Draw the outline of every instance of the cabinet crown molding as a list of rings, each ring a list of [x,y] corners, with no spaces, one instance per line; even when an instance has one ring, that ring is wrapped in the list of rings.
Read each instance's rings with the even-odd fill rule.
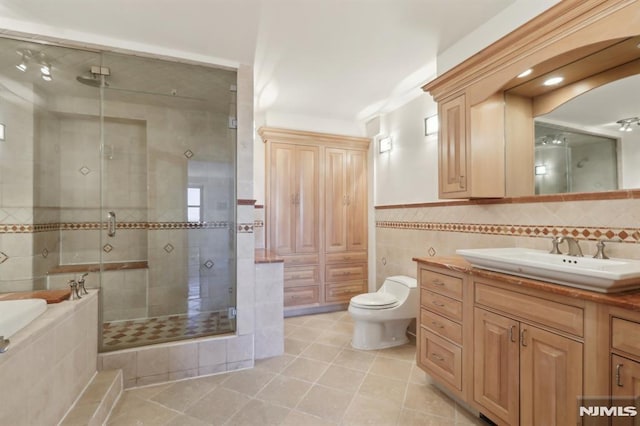
[[[370,142],[369,138],[350,136],[345,136],[325,133],[295,130],[279,128],[263,127],[259,127],[258,132],[264,143],[271,141],[295,143],[301,144],[320,145],[341,148],[347,148],[368,150]]]
[[[624,9],[623,13],[628,17],[628,25],[618,26],[613,25],[606,29],[607,35],[611,39],[634,35],[640,31],[638,20],[634,18],[640,11],[640,3],[636,0],[563,0],[518,28],[423,86],[423,90],[430,93],[436,101],[449,97],[479,82],[502,72],[509,72],[510,68],[521,68],[518,73],[538,63],[539,59],[532,60],[547,49],[553,51],[553,45],[561,45],[563,41],[599,21]],[[591,42],[585,39],[585,45]]]

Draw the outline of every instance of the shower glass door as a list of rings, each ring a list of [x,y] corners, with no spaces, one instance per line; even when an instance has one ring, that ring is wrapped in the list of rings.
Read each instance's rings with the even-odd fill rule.
[[[102,352],[144,345],[235,331],[235,220],[236,132],[229,117],[235,117],[236,72],[105,52],[100,63],[82,76],[85,84],[95,85],[101,93],[101,206],[102,228],[100,245],[101,263],[101,290]]]

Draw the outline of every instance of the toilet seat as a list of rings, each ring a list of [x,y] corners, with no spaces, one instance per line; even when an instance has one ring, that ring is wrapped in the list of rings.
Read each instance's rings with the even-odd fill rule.
[[[393,296],[389,294],[385,293],[367,293],[354,296],[351,300],[351,305],[355,307],[366,309],[386,309],[394,307],[399,303],[397,299]]]

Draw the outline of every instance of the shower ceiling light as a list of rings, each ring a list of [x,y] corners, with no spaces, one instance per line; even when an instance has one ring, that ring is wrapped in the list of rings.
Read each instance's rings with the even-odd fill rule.
[[[636,117],[631,117],[633,118],[628,118],[619,120],[615,123],[620,126],[618,130],[624,132],[630,132],[634,129],[632,129],[632,124],[635,124],[640,125],[640,118]]]
[[[43,76],[50,76],[51,74],[51,68],[49,64],[42,64],[40,69]]]
[[[43,80],[48,82],[52,81],[52,77],[53,76],[49,75],[42,74],[41,76]]]
[[[16,68],[21,71],[24,72],[27,70],[27,65],[25,61],[24,62],[24,58],[23,60],[20,64],[16,65]]]

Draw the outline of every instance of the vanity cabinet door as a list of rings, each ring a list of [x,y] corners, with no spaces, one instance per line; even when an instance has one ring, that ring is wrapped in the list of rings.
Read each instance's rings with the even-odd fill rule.
[[[519,323],[507,317],[492,313],[479,308],[474,308],[474,397],[475,401],[505,423],[511,425],[518,425],[519,419]]]
[[[468,196],[468,177],[466,119],[465,95],[462,95],[439,104],[439,115],[441,122],[439,136],[439,186],[441,198],[463,198]]]
[[[636,409],[640,417],[640,407],[637,403],[640,399],[640,362],[633,361],[617,355],[612,354],[611,359],[611,365],[612,369],[611,374],[612,382],[611,386],[613,399],[611,405],[627,405],[627,400],[632,399],[636,401]],[[629,426],[634,425],[634,417],[614,417],[612,421],[612,426]],[[616,403],[616,398],[621,398],[620,402]],[[636,422],[638,421],[638,417],[636,417]]]
[[[583,393],[583,364],[583,343],[525,324],[521,324],[520,347],[520,415],[521,425],[539,425],[558,426],[579,424],[579,420],[577,407],[578,399]]]

